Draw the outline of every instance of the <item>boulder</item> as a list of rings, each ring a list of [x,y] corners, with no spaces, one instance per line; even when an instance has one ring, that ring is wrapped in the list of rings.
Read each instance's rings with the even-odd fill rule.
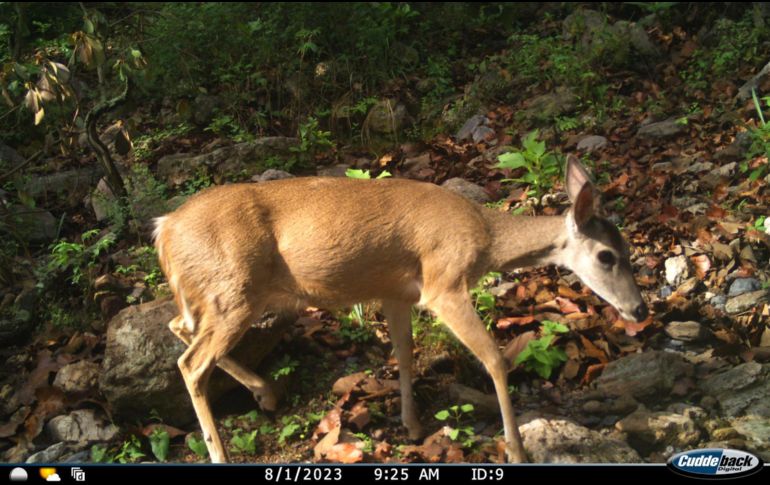
[[[692,365],[676,354],[660,351],[649,351],[642,353],[632,354],[609,363],[600,377],[596,380],[596,386],[599,391],[607,395],[614,396],[629,395],[641,400],[647,399],[656,400],[670,392],[678,378],[691,375],[693,370]]]
[[[96,388],[100,368],[99,364],[84,360],[66,365],[59,370],[54,381],[54,385],[67,393],[84,393]]]
[[[189,396],[177,366],[177,361],[186,347],[168,328],[169,321],[179,313],[173,300],[155,301],[125,308],[108,323],[106,348],[99,379],[99,386],[116,416],[126,419],[146,419],[154,409],[165,422],[174,425],[183,425],[193,420],[195,416]],[[287,316],[264,319],[249,330],[230,355],[249,368],[255,368],[277,344],[286,328],[295,320]],[[239,384],[220,370],[216,368],[209,384],[209,397],[212,402]]]
[[[649,123],[640,127],[637,133],[637,137],[648,139],[663,139],[675,136],[684,133],[688,129],[686,125],[678,123],[676,118],[672,117],[663,121]]]
[[[68,415],[57,416],[49,421],[46,426],[49,433],[55,441],[66,442],[86,443],[108,441],[112,440],[117,436],[119,429],[114,425],[97,416],[93,409],[80,409],[72,412]]]
[[[623,441],[596,432],[567,420],[555,419],[536,419],[519,427],[525,449],[533,463],[638,463],[642,461],[639,455]]]
[[[616,430],[628,434],[630,443],[638,442],[641,447],[645,448],[649,446],[658,447],[673,446],[677,448],[692,447],[698,443],[702,436],[702,431],[698,421],[707,415],[701,408],[693,408],[693,412],[679,413],[667,411],[659,412],[652,412],[643,407],[639,407],[636,411],[616,423]]]
[[[482,187],[466,180],[461,178],[451,178],[444,182],[441,186],[442,187],[464,197],[469,200],[481,204],[487,203],[491,201],[490,197],[487,194]]]
[[[364,125],[370,132],[384,135],[393,134],[397,134],[403,130],[407,116],[407,110],[404,104],[390,99],[384,99],[372,106],[368,114]]]
[[[698,386],[702,392],[715,398],[719,403],[723,414],[728,417],[755,416],[765,418],[770,418],[770,364],[762,364],[755,362],[748,362],[715,374],[700,380]]]

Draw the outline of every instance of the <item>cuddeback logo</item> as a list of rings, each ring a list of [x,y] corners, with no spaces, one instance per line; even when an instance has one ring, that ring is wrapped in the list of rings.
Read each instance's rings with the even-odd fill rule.
[[[726,478],[735,478],[741,476],[746,476],[758,472],[763,466],[762,460],[751,454],[743,451],[728,449],[700,449],[679,453],[668,460],[668,466],[677,473],[692,477],[717,479]]]

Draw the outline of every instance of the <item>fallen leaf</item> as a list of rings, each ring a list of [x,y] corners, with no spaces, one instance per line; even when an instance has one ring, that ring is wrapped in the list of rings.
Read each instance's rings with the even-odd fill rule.
[[[341,413],[340,406],[337,406],[327,413],[323,417],[316,428],[312,437],[313,440],[317,440],[319,436],[327,434],[333,430],[341,427]]]
[[[573,300],[578,300],[581,296],[579,293],[570,288],[566,286],[560,285],[558,288],[558,292],[559,296]]]
[[[15,435],[18,428],[27,418],[31,412],[31,406],[24,406],[15,411],[6,423],[0,425],[0,438],[6,438]]]
[[[392,455],[392,445],[386,442],[381,442],[376,445],[373,455],[374,459],[380,462],[384,461]]]
[[[508,363],[508,368],[511,369],[516,358],[527,346],[529,342],[536,337],[536,331],[527,331],[515,337],[508,343],[503,351],[503,355]]]
[[[608,361],[607,355],[600,349],[592,343],[589,339],[582,335],[580,335],[582,345],[584,354],[588,357],[594,358],[598,360],[603,363],[607,363]]]
[[[339,440],[339,435],[342,427],[338,426],[331,430],[318,442],[314,448],[314,456],[317,461],[322,459],[332,448]]]
[[[567,314],[580,312],[581,311],[579,306],[570,300],[566,298],[560,297],[556,297],[555,300],[559,305],[561,312]]]
[[[351,392],[359,383],[365,380],[370,376],[363,372],[356,373],[339,378],[333,385],[332,391],[336,396],[341,396]]]
[[[694,265],[696,270],[696,274],[700,280],[703,280],[708,272],[711,268],[711,262],[707,255],[701,254],[702,255],[697,255],[690,258]]]
[[[528,316],[514,317],[505,317],[497,320],[496,327],[499,329],[503,330],[508,328],[512,325],[526,325],[531,323],[535,321],[534,315],[526,315]]]
[[[187,432],[175,427],[161,423],[154,423],[148,425],[144,427],[141,431],[143,435],[149,437],[156,429],[160,429],[167,432],[171,439],[187,434]]]
[[[14,397],[19,404],[31,404],[35,398],[35,392],[39,387],[48,386],[49,374],[56,371],[62,366],[51,358],[51,352],[48,350],[43,350],[38,353],[36,368],[30,374],[23,385]]]
[[[363,460],[363,451],[354,444],[350,443],[339,443],[331,447],[325,454],[325,457],[328,461],[346,464],[350,464],[359,462]]]
[[[356,429],[360,431],[370,422],[371,418],[370,412],[368,407],[365,402],[359,400],[353,407],[350,412],[350,417],[348,420],[348,422],[354,425]]]
[[[452,445],[447,449],[445,458],[447,463],[464,463],[464,455],[463,450],[459,447],[455,445]]]
[[[598,364],[591,365],[587,368],[586,372],[581,382],[584,385],[588,384],[596,379],[600,375],[607,364],[602,363]]]

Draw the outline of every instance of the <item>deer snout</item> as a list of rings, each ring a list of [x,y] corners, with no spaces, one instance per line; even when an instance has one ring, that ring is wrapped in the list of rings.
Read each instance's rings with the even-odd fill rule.
[[[647,305],[643,301],[634,309],[632,313],[633,317],[638,321],[636,322],[641,322],[647,319],[649,312]]]

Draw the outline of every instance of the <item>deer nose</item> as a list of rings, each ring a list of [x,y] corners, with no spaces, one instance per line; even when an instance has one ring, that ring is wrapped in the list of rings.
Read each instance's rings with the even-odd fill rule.
[[[647,305],[643,302],[634,309],[632,313],[635,318],[636,318],[637,322],[641,322],[647,319],[649,313]]]

